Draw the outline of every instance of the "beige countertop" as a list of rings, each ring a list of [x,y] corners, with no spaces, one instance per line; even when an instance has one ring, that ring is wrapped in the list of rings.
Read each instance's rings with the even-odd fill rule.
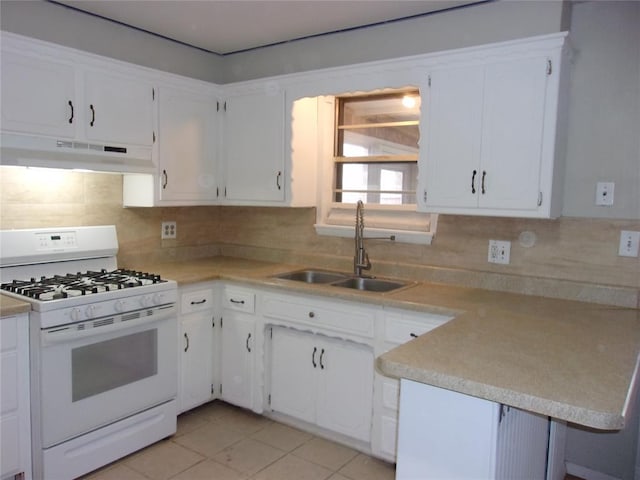
[[[377,358],[377,368],[386,375],[418,381],[599,429],[612,430],[623,428],[630,405],[640,349],[640,310],[420,282],[412,282],[408,287],[384,294],[354,291],[335,287],[314,285],[271,278],[272,275],[302,267],[226,257],[216,257],[185,262],[145,265],[146,269],[177,281],[181,285],[219,279],[278,288],[412,310],[450,314],[456,318],[446,324]]]
[[[31,308],[30,304],[28,303],[0,293],[0,317],[6,317],[16,315],[22,313],[29,312]]]

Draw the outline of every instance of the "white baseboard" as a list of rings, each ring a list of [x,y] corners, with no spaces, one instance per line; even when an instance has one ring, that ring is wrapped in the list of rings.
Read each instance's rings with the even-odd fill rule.
[[[573,464],[569,462],[566,462],[566,470],[568,474],[587,480],[622,480],[617,477],[611,476],[601,472],[593,470],[589,468],[582,466]]]

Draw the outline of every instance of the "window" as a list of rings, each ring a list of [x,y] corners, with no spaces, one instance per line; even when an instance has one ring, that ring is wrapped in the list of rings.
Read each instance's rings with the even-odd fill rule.
[[[393,205],[406,205],[415,204],[419,131],[420,97],[417,89],[399,92],[374,95],[340,97],[336,98],[334,201],[338,203],[356,203],[359,199],[368,204]]]
[[[416,190],[417,186],[421,104],[419,91],[414,87],[393,90],[387,89],[350,95],[317,97],[319,169],[318,181],[319,201],[317,211],[316,231],[322,235],[352,237],[355,218],[355,206],[359,199],[366,203],[365,236],[382,237],[394,236],[397,242],[430,244],[435,230],[437,215],[416,212]]]

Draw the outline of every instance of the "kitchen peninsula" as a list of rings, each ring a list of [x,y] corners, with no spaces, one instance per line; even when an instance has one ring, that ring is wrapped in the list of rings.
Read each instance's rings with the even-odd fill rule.
[[[631,409],[640,343],[640,313],[637,309],[539,297],[424,282],[416,282],[393,292],[381,294],[278,279],[274,275],[303,267],[227,257],[213,257],[185,262],[144,265],[183,286],[200,282],[217,281],[294,295],[310,295],[367,304],[387,309],[403,309],[419,313],[445,315],[453,319],[441,326],[378,357],[375,365],[382,374],[445,389],[488,401],[560,420],[604,430],[623,429]],[[400,442],[399,459],[403,455]]]

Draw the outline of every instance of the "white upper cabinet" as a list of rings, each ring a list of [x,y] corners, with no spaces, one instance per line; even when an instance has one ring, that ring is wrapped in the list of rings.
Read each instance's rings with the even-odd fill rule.
[[[75,135],[78,104],[76,97],[75,72],[73,66],[67,63],[40,59],[12,52],[3,52],[1,56],[2,76],[1,86],[2,96],[2,130],[7,131],[47,135],[72,139]]]
[[[420,211],[522,217],[556,217],[561,212],[559,179],[562,173],[562,148],[556,142],[560,95],[561,44],[552,48],[533,45],[529,51],[498,51],[476,52],[463,61],[456,59],[430,70],[425,88],[426,96],[421,145],[418,197]]]
[[[152,172],[154,168],[152,157],[155,110],[153,80],[148,70],[129,64],[2,32],[2,66],[1,143],[3,164],[32,166],[85,169],[116,172]]]
[[[159,148],[160,200],[167,201],[215,201],[217,197],[217,168],[216,159],[217,131],[216,100],[210,92],[199,93],[172,88],[160,87],[159,92]]]
[[[227,203],[244,204],[269,204],[273,202],[282,203],[285,197],[284,127],[285,107],[284,92],[273,82],[256,84],[230,93],[225,103],[222,162],[224,167],[224,199]]]
[[[217,203],[219,187],[218,176],[218,158],[219,138],[216,90],[203,82],[184,80],[184,81],[162,84],[158,87],[156,97],[158,104],[157,120],[158,124],[156,151],[157,170],[155,176],[133,174],[125,175],[123,181],[123,202],[125,206],[157,206],[204,205]]]
[[[153,106],[155,94],[152,84],[134,76],[124,76],[111,73],[105,70],[90,70],[85,73],[84,91],[85,125],[86,138],[90,140],[108,143],[121,143],[133,145],[151,146],[154,142],[153,122],[154,112]]]

